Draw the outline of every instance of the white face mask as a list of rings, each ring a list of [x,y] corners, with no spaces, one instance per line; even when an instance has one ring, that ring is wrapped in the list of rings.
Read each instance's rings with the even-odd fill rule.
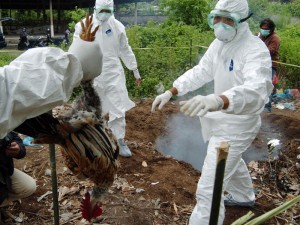
[[[231,26],[226,24],[222,22],[220,22],[214,25],[214,33],[217,39],[226,43],[232,41],[236,34],[236,29]]]
[[[104,22],[108,20],[112,14],[110,13],[103,12],[101,13],[97,13],[96,16],[97,20],[101,21],[99,22]]]

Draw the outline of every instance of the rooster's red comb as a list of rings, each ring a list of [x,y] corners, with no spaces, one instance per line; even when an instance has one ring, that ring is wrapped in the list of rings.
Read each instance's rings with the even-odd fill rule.
[[[85,196],[81,202],[81,207],[82,217],[90,222],[92,218],[94,218],[98,217],[102,215],[102,212],[101,203],[96,203],[96,204],[92,206],[91,201],[90,203],[91,198],[89,192],[86,192]]]

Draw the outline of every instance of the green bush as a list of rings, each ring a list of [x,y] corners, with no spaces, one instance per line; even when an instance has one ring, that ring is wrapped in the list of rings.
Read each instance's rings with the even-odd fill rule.
[[[249,3],[250,11],[254,13],[253,14],[252,19],[249,20],[250,27],[253,32],[257,32],[259,29],[259,25],[260,21],[266,18],[271,18],[274,22],[276,25],[276,29],[283,29],[288,26],[291,22],[292,16],[296,16],[295,15],[291,10],[292,4],[294,3],[288,4],[284,4],[280,2],[276,2],[265,0],[250,0]]]
[[[279,61],[284,63],[291,64],[299,66],[298,67],[286,65],[284,64],[280,64],[278,73],[280,81],[279,86],[284,89],[287,88],[300,88],[300,53],[299,55],[300,49],[300,26],[296,24],[290,26],[286,29],[278,33],[280,37],[281,41],[279,53],[280,59]]]
[[[165,8],[169,16],[167,20],[167,22],[171,21],[171,24],[173,20],[179,24],[183,24],[201,27],[202,29],[207,30],[208,26],[206,20],[208,13],[211,11],[212,7],[212,1],[210,0],[197,0],[199,1],[191,0],[162,0],[162,2],[161,7]]]
[[[300,14],[300,0],[295,0],[289,4],[288,5],[289,10],[293,16],[298,16],[299,18]]]
[[[134,84],[134,78],[131,71],[126,70],[127,84],[128,90],[130,95],[135,97],[141,95],[142,92],[143,97],[157,95],[154,86],[160,82],[162,82],[166,89],[171,87],[174,80],[184,72],[199,62],[200,56],[207,50],[197,46],[208,46],[214,38],[213,32],[209,31],[201,32],[200,28],[192,26],[173,24],[169,25],[163,24],[157,25],[150,23],[145,27],[136,26],[128,29],[127,34],[130,44],[136,56],[140,73],[142,77],[142,86],[138,89]]]
[[[137,26],[131,27],[126,30],[129,41],[137,59],[140,73],[142,77],[142,86],[138,88],[134,83],[134,77],[131,71],[125,69],[128,90],[131,97],[149,97],[157,95],[155,86],[161,82],[166,89],[170,88],[174,80],[181,75],[187,70],[197,64],[204,53],[206,49],[200,46],[209,46],[214,38],[213,30],[203,31],[201,27],[186,25],[178,25],[178,23],[167,23],[157,24],[153,21],[149,21],[146,27]],[[280,55],[280,61],[284,63],[299,65],[300,59],[300,26],[295,24],[289,26],[285,29],[276,30],[281,38]],[[299,87],[300,71],[298,67],[293,67],[286,65],[280,65],[279,71],[280,87],[285,88],[295,88]],[[0,66],[4,66],[17,57],[17,55],[6,53],[0,53]],[[68,15],[78,22],[85,14],[84,10],[77,9],[70,15]],[[74,92],[74,98],[80,92],[80,88]],[[255,20],[251,18],[250,22],[254,26]],[[60,46],[65,50],[69,46]]]

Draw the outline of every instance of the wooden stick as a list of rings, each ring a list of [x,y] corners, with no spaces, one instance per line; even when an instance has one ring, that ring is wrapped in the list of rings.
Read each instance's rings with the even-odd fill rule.
[[[218,220],[220,207],[220,203],[222,194],[223,184],[224,173],[228,154],[229,146],[228,142],[221,142],[220,147],[217,148],[217,163],[215,177],[213,194],[212,201],[212,202],[209,225],[216,225],[218,224]]]

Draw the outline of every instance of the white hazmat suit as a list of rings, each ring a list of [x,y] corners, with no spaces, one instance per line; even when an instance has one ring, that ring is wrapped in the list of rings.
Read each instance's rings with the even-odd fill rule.
[[[114,134],[119,141],[120,147],[120,156],[131,157],[131,152],[124,142],[126,121],[125,120],[125,113],[136,105],[135,103],[129,99],[126,84],[126,77],[120,59],[121,58],[127,68],[133,71],[134,75],[137,80],[140,79],[136,58],[128,42],[124,25],[114,18],[112,11],[113,9],[113,0],[96,0],[95,7],[95,11],[93,15],[93,28],[99,25],[100,26],[95,36],[96,37],[95,42],[99,43],[103,55],[102,74],[94,80],[94,86],[101,98],[103,113],[109,113],[109,119],[108,124]],[[75,27],[74,39],[79,37],[82,31],[80,23],[77,23]],[[103,12],[105,13],[99,13],[103,9],[112,13]],[[99,68],[101,65],[99,62]]]
[[[18,126],[27,119],[32,118],[46,112],[59,105],[68,101],[72,93],[74,87],[78,86],[83,76],[80,61],[74,55],[65,52],[58,48],[48,47],[43,48],[37,48],[28,50],[15,59],[10,64],[0,68],[0,138],[2,138],[9,132]]]
[[[95,66],[91,61],[95,60],[102,61],[102,55],[98,45],[94,42],[86,41],[79,39],[71,44],[69,52],[65,52],[59,48],[49,47],[29,49],[14,60],[10,64],[0,68],[0,138],[2,138],[8,133],[28,119],[35,117],[48,111],[57,106],[67,102],[73,92],[73,88],[79,86],[80,82],[94,79],[101,72],[101,68]]]
[[[268,97],[272,90],[271,75],[271,59],[268,50],[260,39],[251,34],[247,22],[242,22],[234,29],[234,33],[219,32],[214,27],[216,37],[198,64],[174,81],[173,86],[177,91],[178,97],[195,90],[214,79],[214,94],[207,96],[197,96],[188,101],[190,105],[194,102],[202,104],[202,106],[196,105],[191,108],[199,107],[203,110],[196,110],[201,122],[204,139],[209,141],[207,153],[198,184],[196,194],[197,203],[189,220],[189,225],[209,225],[210,214],[217,160],[217,149],[222,141],[228,141],[230,146],[223,182],[223,190],[229,193],[236,202],[245,203],[254,203],[255,197],[250,176],[242,155],[251,144],[259,131],[261,123],[260,114],[264,108],[264,104],[268,101]],[[248,17],[248,4],[246,0],[219,0],[214,9],[234,13],[238,13],[241,19]],[[171,90],[155,98],[152,109],[161,102],[160,109],[170,97]],[[221,202],[218,224],[223,224],[225,211],[223,194]],[[219,96],[225,96],[229,101],[228,108],[222,109],[225,104],[219,102]],[[191,111],[186,110],[185,114],[192,115]]]

